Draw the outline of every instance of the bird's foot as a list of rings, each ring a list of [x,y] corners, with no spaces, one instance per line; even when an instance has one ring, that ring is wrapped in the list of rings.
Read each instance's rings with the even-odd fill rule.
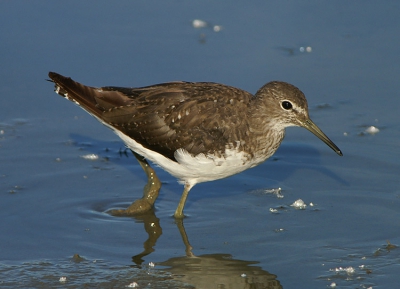
[[[157,198],[161,187],[161,183],[157,176],[155,172],[150,166],[146,160],[140,155],[132,151],[136,158],[148,177],[148,181],[144,188],[143,194],[142,198],[135,201],[126,209],[111,210],[109,214],[116,216],[135,216],[139,215],[144,214],[152,210],[155,202]]]
[[[134,216],[138,215],[143,214],[149,211],[153,208],[153,204],[150,204],[146,199],[142,198],[135,201],[126,209],[118,209],[112,210],[111,209],[110,214],[116,216]]]

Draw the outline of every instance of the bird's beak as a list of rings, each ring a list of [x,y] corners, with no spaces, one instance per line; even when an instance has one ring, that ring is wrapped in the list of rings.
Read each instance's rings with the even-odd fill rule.
[[[332,149],[340,156],[342,156],[343,155],[340,149],[325,135],[311,119],[308,119],[303,122],[302,121],[302,126],[311,132],[315,135]]]

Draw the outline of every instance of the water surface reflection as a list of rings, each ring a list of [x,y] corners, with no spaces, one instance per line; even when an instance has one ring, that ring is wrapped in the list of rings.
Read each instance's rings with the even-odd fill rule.
[[[233,259],[230,254],[223,253],[196,255],[192,252],[192,248],[185,230],[183,220],[176,220],[176,224],[179,230],[185,249],[185,255],[178,257],[174,257],[162,262],[157,263],[157,265],[167,267],[163,269],[171,273],[171,277],[176,281],[192,285],[196,288],[270,288],[283,288],[278,280],[276,275],[270,273],[255,265],[259,263],[258,261],[250,261]],[[147,214],[136,218],[138,221],[143,222],[148,238],[144,243],[144,251],[132,257],[132,261],[139,267],[143,262],[143,257],[152,253],[156,244],[157,240],[162,234],[159,220],[155,215],[153,211]]]

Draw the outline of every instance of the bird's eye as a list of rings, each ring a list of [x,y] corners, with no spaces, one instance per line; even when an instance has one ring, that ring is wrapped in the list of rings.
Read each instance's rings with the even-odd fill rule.
[[[289,110],[292,109],[293,106],[292,106],[291,102],[287,101],[283,101],[281,105],[282,105],[282,106],[285,110]]]

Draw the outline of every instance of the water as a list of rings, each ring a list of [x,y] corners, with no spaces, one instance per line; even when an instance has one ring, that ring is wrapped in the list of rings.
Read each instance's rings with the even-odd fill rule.
[[[1,66],[0,71],[0,225],[0,284],[2,288],[126,288],[135,281],[142,288],[245,288],[329,288],[336,284],[337,288],[394,288],[399,282],[399,218],[400,128],[397,108],[400,103],[398,39],[400,5],[396,1],[379,2],[247,2],[177,1],[166,3],[160,1],[132,2],[70,1],[66,3],[14,1],[0,3]],[[266,82],[273,80],[287,81],[301,88],[308,98],[311,118],[343,150],[344,156],[339,157],[310,133],[301,128],[290,128],[282,145],[275,155],[262,165],[227,179],[198,185],[190,193],[185,211],[188,216],[182,224],[177,224],[172,216],[183,188],[164,171],[156,171],[163,183],[154,214],[136,218],[117,218],[107,214],[108,209],[125,207],[141,195],[146,180],[141,168],[114,134],[80,109],[55,94],[51,83],[45,81],[48,71],[56,71],[88,85],[142,86],[171,80],[213,81],[235,86],[254,92]],[[192,24],[195,19],[206,22],[206,27],[196,28]],[[297,209],[291,205],[301,198],[306,208]],[[266,192],[281,187],[280,195]]]

